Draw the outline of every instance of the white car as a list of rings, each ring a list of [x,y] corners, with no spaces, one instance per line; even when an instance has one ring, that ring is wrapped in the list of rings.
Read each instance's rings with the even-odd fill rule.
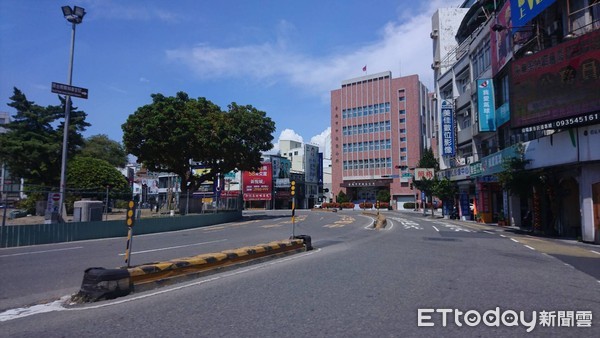
[[[322,208],[322,204],[316,204],[312,207],[314,208],[318,208],[318,209]]]

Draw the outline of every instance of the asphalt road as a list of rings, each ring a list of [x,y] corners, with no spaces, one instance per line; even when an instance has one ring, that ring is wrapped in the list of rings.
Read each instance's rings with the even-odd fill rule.
[[[565,249],[557,249],[561,244],[549,242],[537,243],[525,236],[521,238],[459,222],[427,218],[413,214],[390,213],[388,229],[379,231],[364,229],[369,220],[355,212],[329,213],[310,212],[298,225],[297,232],[312,235],[316,250],[207,277],[170,287],[131,295],[120,299],[73,307],[47,306],[41,309],[32,309],[0,314],[0,336],[23,337],[64,337],[133,335],[137,336],[252,337],[292,336],[297,337],[344,337],[511,336],[562,336],[567,337],[600,336],[600,285],[593,269],[577,268],[558,257],[567,251],[569,259],[588,258],[597,266],[600,258],[596,258],[592,248],[570,246]],[[288,237],[290,228],[285,219],[265,216],[261,219],[224,225],[211,231],[201,230],[187,234],[171,234],[137,241],[140,250],[177,245],[189,244],[228,239],[224,241],[198,245],[202,251],[232,244],[250,244]],[[197,250],[185,248],[140,253],[139,259],[151,259]],[[116,244],[111,254],[94,262],[120,264],[121,256],[114,257],[123,243]],[[59,254],[78,256],[82,261],[89,258],[74,249]],[[11,257],[2,251],[2,264]],[[551,325],[543,326],[544,318],[551,318]],[[29,311],[47,313],[24,316]],[[561,251],[555,256],[546,251]]]

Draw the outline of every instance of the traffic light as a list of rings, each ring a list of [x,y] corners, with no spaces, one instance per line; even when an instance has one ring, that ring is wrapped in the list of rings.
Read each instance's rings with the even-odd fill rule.
[[[128,202],[128,205],[126,217],[126,223],[128,227],[132,227],[134,225],[135,215],[135,202],[132,200]]]
[[[294,196],[295,194],[295,181],[291,181],[291,195]]]

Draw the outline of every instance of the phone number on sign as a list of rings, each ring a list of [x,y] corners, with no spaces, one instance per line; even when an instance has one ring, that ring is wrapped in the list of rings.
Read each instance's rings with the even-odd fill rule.
[[[600,119],[600,114],[596,113],[573,118],[571,118],[560,120],[555,122],[555,126],[558,127],[562,127],[588,122],[599,121]]]

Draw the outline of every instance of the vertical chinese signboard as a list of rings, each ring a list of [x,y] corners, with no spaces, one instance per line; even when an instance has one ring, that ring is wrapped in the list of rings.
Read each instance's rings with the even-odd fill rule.
[[[482,132],[492,132],[496,130],[495,119],[495,109],[494,98],[493,81],[490,79],[478,79],[477,84],[478,102],[479,130]]]
[[[259,171],[257,172],[243,172],[243,197],[245,201],[271,200],[272,194],[272,167],[271,163],[263,163]]]
[[[442,139],[442,156],[455,156],[455,146],[454,139],[455,141],[454,127],[453,104],[445,100],[443,100],[441,106],[441,117]]]

